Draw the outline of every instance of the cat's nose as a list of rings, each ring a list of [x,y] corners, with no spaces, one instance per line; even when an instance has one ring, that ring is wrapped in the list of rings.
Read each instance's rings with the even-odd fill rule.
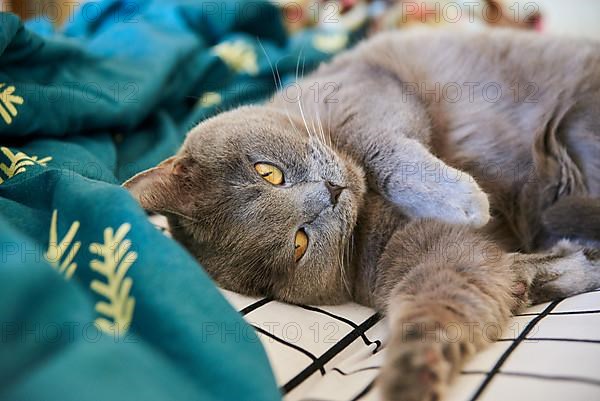
[[[338,199],[340,195],[345,188],[346,187],[339,186],[334,184],[330,181],[325,181],[325,185],[330,195],[330,200],[333,205],[337,205]]]

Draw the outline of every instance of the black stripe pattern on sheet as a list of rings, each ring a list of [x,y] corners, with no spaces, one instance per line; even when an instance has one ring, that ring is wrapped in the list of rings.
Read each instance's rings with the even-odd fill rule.
[[[563,344],[574,343],[589,344],[595,356],[600,342],[596,335],[589,339],[582,330],[589,330],[589,319],[595,319],[593,329],[596,334],[600,301],[599,289],[587,292],[588,296],[577,301],[573,298],[557,307],[561,301],[551,303],[540,311],[521,313],[515,317],[531,317],[523,331],[514,338],[504,338],[497,341],[510,343],[507,349],[502,352],[490,370],[465,370],[461,374],[477,376],[477,381],[469,385],[471,395],[465,398],[471,401],[482,401],[489,399],[484,394],[493,396],[506,385],[496,386],[497,382],[491,385],[495,377],[510,377],[528,379],[533,382],[540,381],[531,394],[538,396],[543,394],[544,381],[562,383],[566,386],[572,383],[592,391],[600,391],[600,379],[585,362],[578,368],[569,367],[558,371],[545,369],[537,372],[516,363],[511,354],[518,360],[523,358],[523,354],[514,351],[526,349],[528,342],[538,342],[555,343],[558,350]],[[278,343],[307,357],[294,373],[300,371],[283,385],[281,389],[285,395],[315,374],[325,375],[325,365],[345,350],[354,349],[350,346],[362,342],[366,345],[376,344],[375,353],[381,349],[381,341],[369,339],[365,333],[382,319],[375,313],[358,325],[360,318],[344,316],[314,306],[296,305],[304,310],[325,315],[343,323],[352,329],[349,333],[344,326],[345,336],[324,351],[315,352],[295,344],[259,327],[253,326],[256,331]],[[340,368],[336,366],[331,369],[340,381],[344,379],[357,382],[360,391],[352,398],[346,401],[361,401],[370,394],[374,386],[374,380],[370,380],[372,373],[380,368],[377,361],[372,365],[359,368]],[[583,326],[573,332],[553,329],[559,316],[571,316],[579,322],[583,322]],[[269,308],[272,298],[261,298],[239,310],[240,314],[246,315],[263,307]],[[160,231],[168,234],[166,219],[160,215],[149,214],[149,218]],[[535,331],[546,317],[555,317],[553,325],[544,326],[542,330],[544,337],[536,337]],[[300,398],[301,401],[333,401],[329,396],[325,393],[309,398]],[[583,399],[574,394],[573,401],[580,401]],[[164,221],[157,221],[158,216]],[[584,401],[591,401],[588,396]],[[584,338],[568,338],[571,336]],[[304,391],[305,387],[298,391]],[[297,396],[295,392],[292,397]]]
[[[347,372],[340,370],[342,369],[336,368],[331,369],[335,371],[344,376],[350,376],[354,374],[366,371],[373,370],[377,370],[381,368],[381,366],[371,366],[367,367],[364,367],[353,371]]]
[[[247,306],[238,312],[243,316],[267,304],[272,301],[272,298],[263,298]]]
[[[502,366],[519,345],[540,321],[552,311],[562,300],[558,300],[551,303],[538,315],[528,323],[524,329],[501,356],[490,371],[486,373],[486,377],[477,389],[470,401],[476,401],[482,394],[491,382]]]
[[[286,394],[295,388],[308,378],[315,372],[319,370],[324,369],[324,365],[332,359],[372,327],[381,320],[381,316],[377,313],[375,313],[341,339],[324,353],[315,361],[286,383],[281,389],[283,394]]]
[[[302,308],[308,310],[326,315],[342,322],[350,326],[354,329],[358,328],[358,325],[352,321],[348,319],[317,307],[305,305],[298,305]],[[361,337],[364,343],[368,346],[375,343],[376,347],[373,352],[374,354],[380,351],[382,343],[378,340],[372,341],[363,333]]]
[[[364,341],[366,345],[377,344],[373,353],[378,352],[381,347],[381,341],[377,340],[373,341],[369,340],[365,333],[368,330],[381,320],[381,316],[377,313],[372,315],[359,325],[350,320],[319,308],[305,305],[297,305],[304,309],[323,314],[345,323],[352,327],[352,331],[346,335],[319,357],[317,357],[313,354],[305,349],[289,342],[257,326],[253,325],[255,330],[279,343],[302,353],[311,359],[312,363],[285,384],[281,389],[284,395],[295,388],[318,370],[323,376],[325,372],[324,365],[347,347],[359,337]],[[263,298],[247,306],[238,312],[244,316],[270,303],[274,299],[270,298]],[[372,384],[363,390],[365,396]]]
[[[313,362],[313,363],[317,361],[317,357],[305,349],[289,342],[257,326],[253,325],[251,326],[258,332],[269,337],[270,338],[282,344],[302,353],[310,358]],[[324,368],[321,368],[320,371],[322,375],[326,374]]]
[[[313,363],[317,360],[316,356],[307,350],[297,345],[291,343],[255,325],[251,326],[258,332],[270,338],[279,343],[295,350],[305,355],[311,359]],[[247,306],[239,311],[240,314],[244,316],[264,306],[274,300],[271,298],[263,298]],[[324,368],[320,368],[320,372],[323,376],[325,373]]]
[[[583,310],[581,311],[574,311],[552,312],[548,314],[552,316],[561,315],[569,315],[590,314],[600,314],[600,310]],[[536,316],[540,314],[538,313],[524,313],[520,314],[514,315],[519,317],[524,316]]]
[[[571,315],[590,316],[600,314],[600,309],[595,308],[583,309],[583,305],[590,305],[589,298],[583,304],[575,306],[572,311],[565,310],[566,303],[561,304],[562,308],[557,308],[562,300],[550,303],[541,312],[525,313],[515,316],[531,317],[521,332],[514,338],[505,338],[497,341],[510,343],[507,349],[501,353],[490,370],[464,370],[461,374],[480,376],[480,381],[472,387],[471,396],[465,399],[472,401],[483,401],[485,393],[495,377],[509,377],[529,379],[535,381],[550,381],[580,384],[584,386],[600,387],[600,378],[588,377],[582,372],[565,370],[554,373],[552,371],[538,372],[521,369],[513,364],[508,371],[504,371],[508,360],[520,346],[529,342],[586,343],[593,346],[600,345],[600,339],[568,338],[568,334],[560,334],[549,329],[544,331],[545,337],[536,337],[535,334],[540,324],[545,318]],[[344,323],[352,330],[322,353],[316,353],[307,348],[292,343],[254,325],[256,331],[308,357],[310,365],[300,366],[301,370],[280,388],[284,395],[289,393],[315,374],[326,375],[325,367],[328,363],[358,340],[368,346],[372,344],[376,345],[375,354],[381,347],[381,341],[368,339],[366,332],[381,320],[379,314],[373,314],[359,324],[357,319],[338,314],[318,307],[303,305],[295,305],[308,313],[318,313]],[[375,380],[366,380],[368,376],[360,376],[361,372],[376,371],[381,367],[376,364],[353,369],[342,368],[335,366],[330,369],[341,377],[354,376],[362,389],[352,398],[346,401],[360,401],[367,397],[374,387]],[[240,310],[241,315],[246,315],[262,307],[266,307],[275,300],[263,297]],[[325,393],[314,398],[300,398],[301,401],[331,401]],[[497,389],[495,386],[491,393],[496,393]]]
[[[555,338],[539,337],[535,337],[530,339],[532,341],[543,341],[564,342],[568,342],[583,343],[600,344],[600,340],[584,339],[562,338]]]
[[[508,372],[500,371],[495,374],[505,376],[523,377],[543,380],[558,381],[567,381],[588,384],[598,386],[600,386],[600,380],[596,380],[588,378],[580,377],[569,376],[559,375],[551,375],[539,374],[523,372]],[[485,371],[464,371],[460,374],[469,375],[476,375],[481,374],[486,375],[489,373]]]

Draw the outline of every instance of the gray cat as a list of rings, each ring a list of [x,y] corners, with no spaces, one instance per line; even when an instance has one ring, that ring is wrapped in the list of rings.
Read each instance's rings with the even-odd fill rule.
[[[546,38],[531,34],[500,31],[485,33],[432,32],[381,34],[333,60],[299,82],[294,97],[284,90],[263,106],[241,107],[204,121],[191,131],[177,155],[124,183],[144,208],[167,215],[174,237],[188,248],[221,286],[245,294],[270,296],[287,302],[317,304],[353,301],[375,308],[386,315],[392,332],[387,355],[378,382],[385,400],[437,401],[466,359],[499,336],[482,328],[503,325],[514,312],[528,305],[567,296],[600,287],[600,252],[589,245],[599,238],[600,150],[600,43]],[[465,335],[451,341],[444,335],[447,325],[463,326]]]

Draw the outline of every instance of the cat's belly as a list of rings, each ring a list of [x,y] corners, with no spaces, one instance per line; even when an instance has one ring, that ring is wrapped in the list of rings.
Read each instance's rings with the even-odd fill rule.
[[[533,136],[526,132],[516,133],[503,130],[496,130],[481,123],[473,122],[458,129],[446,131],[443,135],[434,135],[433,148],[434,153],[450,166],[469,173],[473,176],[487,193],[514,189],[516,185],[531,173],[533,165],[532,150],[531,151]]]

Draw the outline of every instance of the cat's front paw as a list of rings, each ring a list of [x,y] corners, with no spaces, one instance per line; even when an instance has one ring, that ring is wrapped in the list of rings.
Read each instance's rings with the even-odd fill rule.
[[[477,228],[486,225],[490,218],[490,204],[487,196],[472,177],[466,173],[444,165],[443,174],[435,175],[422,174],[417,176],[402,177],[398,180],[390,180],[388,191],[392,201],[398,205],[410,218],[431,218],[453,224],[466,224]]]
[[[416,341],[409,344],[403,344],[398,347],[389,348],[385,363],[376,381],[384,401],[436,401],[441,400],[451,376],[451,364],[444,356],[442,343]]]
[[[461,180],[456,183],[449,182],[444,185],[448,191],[447,204],[450,210],[447,216],[449,222],[470,225],[476,227],[481,227],[488,223],[490,219],[490,205],[488,197],[471,176],[461,171]]]

